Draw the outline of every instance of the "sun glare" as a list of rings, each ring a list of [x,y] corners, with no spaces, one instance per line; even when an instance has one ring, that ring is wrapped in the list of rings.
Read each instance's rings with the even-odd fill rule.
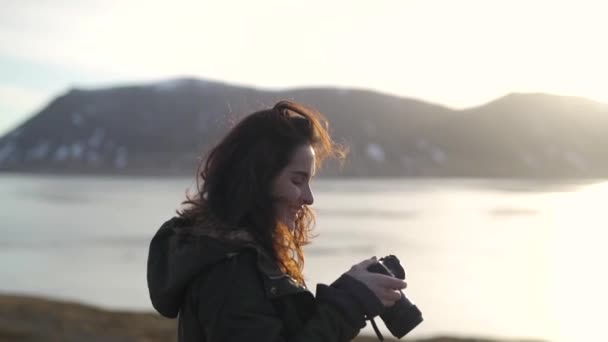
[[[608,201],[608,181],[587,186],[577,192],[561,196],[554,206],[554,234],[552,240],[552,273],[550,299],[556,322],[557,335],[565,341],[593,341],[608,340],[608,333],[605,328],[605,309],[608,305],[608,274],[605,263],[608,259],[608,251],[605,246],[608,241],[608,220],[606,216],[606,205]]]

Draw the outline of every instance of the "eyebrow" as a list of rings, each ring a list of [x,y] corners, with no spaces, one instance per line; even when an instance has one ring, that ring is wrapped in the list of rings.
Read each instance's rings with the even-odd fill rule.
[[[291,173],[303,176],[306,178],[309,178],[309,176],[308,172],[302,171],[294,171]]]

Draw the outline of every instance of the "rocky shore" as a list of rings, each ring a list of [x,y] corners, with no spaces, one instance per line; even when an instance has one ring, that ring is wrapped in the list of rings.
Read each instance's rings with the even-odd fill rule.
[[[47,341],[78,342],[82,341],[95,342],[155,342],[176,341],[176,321],[167,319],[153,313],[145,313],[118,311],[110,311],[75,303],[31,297],[12,295],[0,295],[0,341],[31,342]],[[498,342],[483,339],[444,337],[438,337],[416,341],[420,342]],[[377,337],[363,336],[356,339],[357,342],[368,342],[377,341]]]

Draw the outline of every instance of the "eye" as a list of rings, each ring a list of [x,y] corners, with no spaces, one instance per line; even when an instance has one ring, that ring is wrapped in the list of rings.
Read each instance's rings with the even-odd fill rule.
[[[293,179],[292,182],[295,185],[299,186],[303,184],[304,184],[304,180],[299,178],[295,178],[297,179]]]

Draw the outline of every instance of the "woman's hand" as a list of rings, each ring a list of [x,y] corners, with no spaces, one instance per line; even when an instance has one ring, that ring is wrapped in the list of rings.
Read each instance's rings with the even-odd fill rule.
[[[400,279],[389,276],[368,271],[367,268],[373,264],[378,262],[375,256],[352,266],[350,270],[346,274],[356,279],[367,286],[380,300],[386,308],[395,304],[395,302],[401,298],[401,294],[398,290],[407,288],[407,283]]]

